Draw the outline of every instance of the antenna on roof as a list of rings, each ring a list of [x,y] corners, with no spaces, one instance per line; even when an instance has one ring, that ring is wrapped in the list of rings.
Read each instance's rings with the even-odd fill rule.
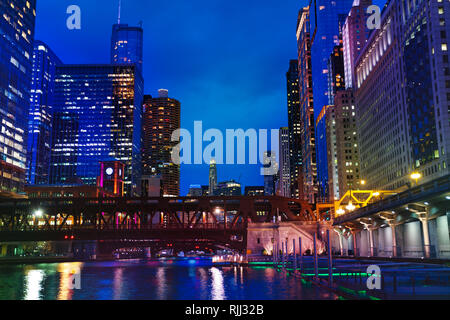
[[[121,16],[121,0],[119,0],[118,15],[118,24],[120,24]]]

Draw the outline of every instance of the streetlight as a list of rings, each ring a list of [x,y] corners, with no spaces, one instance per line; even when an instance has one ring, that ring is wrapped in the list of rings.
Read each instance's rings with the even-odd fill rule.
[[[366,181],[365,180],[361,180],[360,183],[363,187],[366,183]]]
[[[350,201],[348,205],[347,204],[346,209],[350,211],[354,211],[356,208],[352,203],[352,201]]]
[[[40,209],[36,210],[33,214],[34,216],[40,218],[38,217],[42,217],[43,213],[44,212]]]
[[[410,177],[411,179],[416,181],[416,185],[418,184],[418,180],[423,176],[419,173],[417,172],[413,172],[415,173],[412,173]]]

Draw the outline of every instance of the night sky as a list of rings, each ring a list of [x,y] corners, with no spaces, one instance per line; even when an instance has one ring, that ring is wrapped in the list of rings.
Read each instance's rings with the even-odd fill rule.
[[[211,128],[224,129],[275,129],[287,125],[286,81],[285,76],[290,60],[297,58],[296,37],[296,26],[298,11],[309,1],[305,0],[190,0],[153,1],[133,0],[122,0],[122,23],[137,25],[141,20],[144,28],[144,67],[145,93],[156,96],[158,88],[169,89],[169,96],[181,101],[181,127],[193,131],[193,121],[203,121],[204,130]],[[118,9],[118,0],[37,0],[36,39],[46,42],[64,63],[109,63],[110,40],[112,24],[117,23]],[[222,165],[218,167],[218,181],[236,179],[244,185],[263,185],[263,177],[259,174],[260,165]],[[187,194],[190,184],[208,184],[208,165],[184,165],[181,169],[181,195]],[[81,30],[70,30],[66,29],[67,7],[73,4],[80,6],[82,15]],[[375,4],[382,4],[385,0],[378,0]]]

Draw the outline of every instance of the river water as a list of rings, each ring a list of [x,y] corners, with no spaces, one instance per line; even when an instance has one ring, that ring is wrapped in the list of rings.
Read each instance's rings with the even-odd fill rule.
[[[124,300],[128,299],[139,300],[286,300],[337,299],[335,295],[314,286],[303,284],[300,280],[284,275],[269,267],[215,267],[210,259],[196,258],[181,259],[152,261],[142,260],[131,260],[107,262],[69,263],[52,263],[29,265],[0,265],[0,300]],[[73,276],[74,273],[80,276]]]

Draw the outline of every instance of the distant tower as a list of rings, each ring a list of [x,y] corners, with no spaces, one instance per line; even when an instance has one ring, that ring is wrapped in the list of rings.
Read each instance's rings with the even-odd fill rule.
[[[216,190],[217,186],[217,169],[216,162],[215,160],[211,160],[209,172],[209,194],[210,196],[214,195],[214,191]]]
[[[140,70],[142,70],[143,58],[143,30],[141,26],[136,27],[128,26],[128,24],[121,24],[121,1],[119,0],[118,23],[113,25],[111,40],[111,63],[116,64],[136,64]]]

